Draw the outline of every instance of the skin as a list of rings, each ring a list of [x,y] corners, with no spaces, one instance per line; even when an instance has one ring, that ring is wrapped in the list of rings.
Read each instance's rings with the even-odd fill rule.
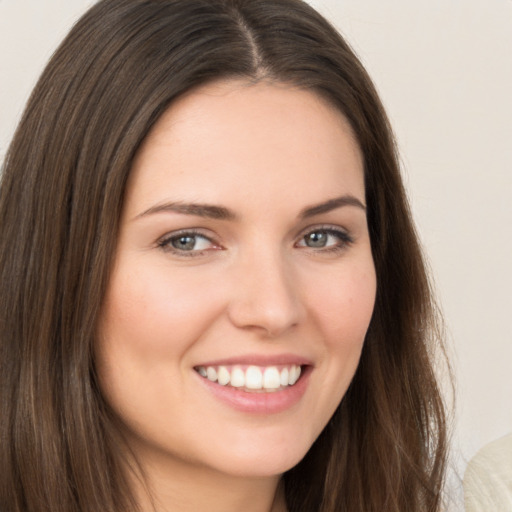
[[[355,372],[374,305],[376,282],[366,218],[362,155],[345,118],[312,92],[265,82],[250,85],[239,80],[205,85],[177,100],[159,120],[136,156],[127,189],[114,267],[103,306],[96,349],[98,376],[106,399],[120,419],[126,439],[146,475],[148,489],[137,488],[143,510],[150,510],[148,488],[157,511],[264,512],[286,511],[280,481],[281,474],[300,461],[329,420],[341,400]],[[238,411],[214,397],[194,368],[206,362],[252,354],[272,357],[289,353],[309,360],[311,369],[304,395],[291,407],[276,414],[256,414]],[[199,203],[227,208],[234,218],[216,218],[161,207],[170,204]],[[169,237],[192,228],[201,235],[192,239],[192,250],[177,250]],[[341,197],[346,198],[324,212],[311,211],[311,207]],[[323,235],[324,246],[312,246],[306,235]],[[328,229],[341,231],[342,235],[324,232]]]

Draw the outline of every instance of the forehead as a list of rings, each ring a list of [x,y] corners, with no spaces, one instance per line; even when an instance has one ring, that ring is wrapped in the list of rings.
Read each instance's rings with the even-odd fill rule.
[[[215,202],[231,197],[248,198],[262,189],[269,200],[280,195],[285,200],[301,197],[307,189],[311,196],[308,201],[323,200],[334,187],[341,193],[349,192],[364,197],[364,182],[362,156],[350,126],[341,113],[313,92],[281,84],[262,82],[253,85],[240,81],[225,81],[206,85],[179,98],[161,117],[144,142],[135,159],[129,185],[128,198],[149,204],[165,193],[193,195],[182,199]]]

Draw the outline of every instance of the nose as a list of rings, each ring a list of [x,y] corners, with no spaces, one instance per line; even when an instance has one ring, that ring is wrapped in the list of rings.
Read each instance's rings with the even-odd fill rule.
[[[294,277],[291,266],[278,251],[254,251],[237,264],[237,269],[232,287],[232,293],[228,311],[229,318],[236,327],[261,333],[264,337],[273,338],[281,335],[288,330],[299,324],[304,313],[304,309],[300,297],[297,281]]]

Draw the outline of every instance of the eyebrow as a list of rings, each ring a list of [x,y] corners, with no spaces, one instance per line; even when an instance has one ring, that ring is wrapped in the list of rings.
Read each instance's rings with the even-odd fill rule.
[[[237,219],[237,215],[233,212],[225,207],[213,205],[192,203],[170,202],[156,205],[136,216],[136,219],[152,214],[165,212],[182,214],[222,220],[230,220],[232,221]]]
[[[156,205],[137,215],[135,219],[158,213],[175,213],[222,220],[234,221],[238,219],[238,215],[231,210],[222,206],[197,203],[169,202]],[[366,211],[366,206],[358,199],[354,196],[348,194],[328,200],[322,203],[304,208],[299,214],[299,219],[306,219],[320,214],[327,213],[338,208],[349,206],[356,207]]]
[[[359,199],[354,196],[347,194],[327,201],[319,204],[304,208],[298,216],[302,219],[309,218],[320,214],[327,213],[335,209],[347,206],[351,206],[359,208],[366,211],[366,207]]]

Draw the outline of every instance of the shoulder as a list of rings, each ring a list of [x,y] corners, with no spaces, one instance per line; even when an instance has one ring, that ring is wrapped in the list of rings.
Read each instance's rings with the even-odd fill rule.
[[[464,491],[466,512],[481,512],[493,510],[512,510],[512,433],[504,437],[490,443],[482,448],[469,463],[464,476]]]

